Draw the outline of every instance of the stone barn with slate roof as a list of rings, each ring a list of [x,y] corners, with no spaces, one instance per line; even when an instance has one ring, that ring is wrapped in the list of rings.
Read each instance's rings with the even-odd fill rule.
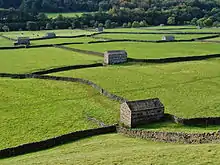
[[[138,126],[138,125],[147,124],[156,121],[158,121],[164,117],[164,106],[157,97],[153,99],[142,100],[134,101],[128,101],[121,104],[120,113],[120,122],[124,125],[132,128]]]
[[[47,38],[55,38],[56,36],[57,35],[53,32],[50,32],[46,33],[44,37]]]
[[[162,39],[164,41],[174,41],[175,39],[175,37],[173,36],[163,36]]]
[[[116,64],[123,63],[127,62],[127,52],[123,50],[111,50],[113,51],[108,51],[104,53],[104,63],[107,64],[111,65],[112,64]]]
[[[16,43],[15,41],[14,45],[30,45],[30,38],[28,37],[18,37]]]

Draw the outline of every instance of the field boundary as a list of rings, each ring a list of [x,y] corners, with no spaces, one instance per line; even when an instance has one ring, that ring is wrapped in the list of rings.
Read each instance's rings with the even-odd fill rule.
[[[15,147],[3,149],[4,150],[0,150],[0,158],[6,158],[14,156],[16,156],[29,153],[43,150],[58,146],[64,144],[78,140],[94,136],[99,135],[110,133],[115,133],[116,131],[116,125],[112,125],[110,126],[104,127],[79,131],[74,132],[67,134],[44,140],[38,142],[34,142],[20,145]]]
[[[104,65],[101,63],[95,63],[93,64],[77,65],[66,66],[53,68],[49,69],[44,69],[30,73],[31,74],[38,74],[40,75],[45,74],[49,74],[53,73],[66,71],[71,70],[81,69],[88,68],[100,67]]]
[[[220,132],[202,133],[192,133],[174,132],[164,132],[154,131],[150,131],[146,129],[131,129],[123,127],[118,127],[117,130],[117,132],[124,135],[128,137],[146,139],[155,141],[164,142],[169,143],[167,142],[177,143],[192,144],[196,144],[211,143],[215,142],[219,143],[220,141]]]
[[[30,74],[16,74],[4,73],[0,73],[0,77],[6,77],[16,79],[20,79],[33,78],[38,79],[51,80],[60,81],[73,82],[77,82],[83,84],[88,85],[97,90],[101,94],[106,97],[114,101],[116,101],[122,103],[128,100],[124,98],[111,93],[99,86],[93,82],[89,80],[78,78],[66,77],[50,76],[46,75]]]

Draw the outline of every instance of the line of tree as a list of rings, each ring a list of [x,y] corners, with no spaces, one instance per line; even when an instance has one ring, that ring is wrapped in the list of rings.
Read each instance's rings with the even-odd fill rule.
[[[101,26],[103,26],[106,28],[112,28],[120,26],[127,27],[142,27],[152,25],[157,25],[161,24],[170,25],[187,25],[191,24],[193,25],[197,25],[201,27],[206,26],[220,26],[220,5],[219,1],[211,0],[213,1],[201,0],[163,0],[165,1],[159,0],[156,1],[146,0],[147,1],[141,0],[142,1],[134,0],[131,2],[120,0],[119,6],[117,6],[118,0],[110,0],[113,7],[106,11],[101,8],[96,12],[85,13],[80,16],[78,16],[71,18],[66,18],[61,15],[54,19],[49,19],[44,13],[24,10],[11,8],[7,10],[0,10],[0,30],[3,31],[3,27],[8,30],[28,30],[51,29],[81,28],[93,27],[94,28]],[[96,0],[96,2],[101,2],[100,0]],[[139,2],[141,3],[132,3],[133,2]]]

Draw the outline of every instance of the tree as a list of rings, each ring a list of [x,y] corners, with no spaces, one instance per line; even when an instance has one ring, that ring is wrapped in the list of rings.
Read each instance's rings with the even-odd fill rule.
[[[103,27],[104,26],[103,23],[99,23],[98,26],[99,27]]]
[[[136,28],[140,27],[140,25],[138,21],[134,21],[132,24],[133,29],[134,28]]]
[[[140,22],[140,27],[147,27],[148,25],[146,21],[144,20]]]
[[[128,26],[128,24],[127,23],[123,23],[123,28],[127,28]]]
[[[210,27],[213,25],[213,22],[211,18],[207,18],[209,19],[204,20],[203,24],[205,25],[203,26]]]
[[[130,28],[132,27],[132,23],[130,22],[128,22],[127,27]]]
[[[170,25],[175,25],[176,23],[175,17],[171,16],[173,17],[169,17],[167,21],[167,24]]]
[[[53,28],[52,24],[48,22],[46,25],[46,29],[48,30],[52,30]]]
[[[38,27],[37,23],[32,21],[28,21],[26,24],[26,26],[27,30],[32,31],[39,29],[38,28]]]
[[[37,19],[41,21],[44,21],[48,19],[49,18],[45,15],[47,14],[41,13],[40,12],[37,16]]]
[[[5,24],[2,28],[3,31],[5,32],[9,32],[9,27],[6,25]]]
[[[197,23],[198,19],[196,18],[194,18],[192,19],[190,24],[193,25],[197,25]]]
[[[4,1],[2,0],[0,0],[0,7],[3,7]]]
[[[111,28],[111,20],[106,20],[105,23],[105,28]]]

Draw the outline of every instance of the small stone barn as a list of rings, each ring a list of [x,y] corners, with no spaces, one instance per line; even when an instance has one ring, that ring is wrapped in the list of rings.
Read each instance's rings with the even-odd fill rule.
[[[127,52],[123,50],[113,50],[111,51],[106,51],[104,54],[104,63],[107,64],[111,65],[112,64],[117,64],[127,62]]]
[[[164,41],[174,41],[175,39],[175,37],[173,36],[163,36],[162,39]]]
[[[103,32],[104,31],[104,27],[99,27],[95,29],[97,30],[95,31],[99,32]]]
[[[121,104],[120,113],[120,123],[121,123],[126,126],[133,128],[139,126],[137,125],[147,124],[155,121],[159,121],[164,115],[164,106],[157,97],[152,99],[142,100],[135,101],[131,101],[125,102]]]
[[[44,37],[47,38],[55,38],[56,36],[57,35],[53,32],[50,32],[46,33]]]
[[[30,45],[30,38],[28,37],[18,37],[16,43],[15,41],[14,45]]]

